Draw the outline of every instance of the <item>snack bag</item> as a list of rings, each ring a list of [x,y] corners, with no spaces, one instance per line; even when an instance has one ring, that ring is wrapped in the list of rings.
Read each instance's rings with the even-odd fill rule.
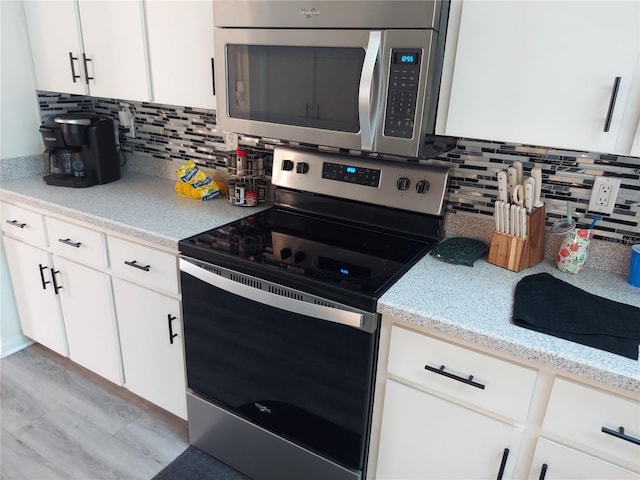
[[[199,169],[194,161],[188,161],[175,172],[179,180],[175,184],[175,191],[180,195],[188,198],[192,198],[204,200],[208,200],[222,195],[222,191],[219,185],[209,176]]]

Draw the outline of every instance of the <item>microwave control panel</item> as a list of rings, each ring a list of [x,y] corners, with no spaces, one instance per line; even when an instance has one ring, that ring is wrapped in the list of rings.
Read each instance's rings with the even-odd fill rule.
[[[415,49],[397,49],[392,49],[385,119],[384,135],[389,137],[412,138],[413,134],[420,69],[421,55],[421,50]]]

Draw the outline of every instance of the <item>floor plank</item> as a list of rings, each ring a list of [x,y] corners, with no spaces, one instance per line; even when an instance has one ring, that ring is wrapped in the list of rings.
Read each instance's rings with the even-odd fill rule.
[[[2,412],[2,423],[0,443],[0,476],[3,480],[24,479],[76,479],[80,480],[107,479],[149,479],[179,455],[188,445],[187,423],[182,420],[39,345],[35,344],[2,360],[0,364],[0,408]]]

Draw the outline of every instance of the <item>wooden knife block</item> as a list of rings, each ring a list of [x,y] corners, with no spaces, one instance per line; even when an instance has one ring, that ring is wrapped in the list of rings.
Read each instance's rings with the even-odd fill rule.
[[[527,215],[527,239],[523,240],[516,237],[503,233],[497,231],[493,233],[490,246],[488,258],[488,262],[507,269],[517,272],[535,265],[541,262],[544,258],[545,222],[545,207],[544,205]]]

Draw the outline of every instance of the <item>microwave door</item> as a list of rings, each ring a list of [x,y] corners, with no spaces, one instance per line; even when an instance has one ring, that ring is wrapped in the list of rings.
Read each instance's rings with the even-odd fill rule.
[[[380,130],[376,116],[380,110],[380,78],[382,74],[382,47],[385,33],[362,30],[299,30],[225,29],[219,28],[214,31],[216,57],[223,60],[224,68],[216,68],[218,130],[290,141],[358,150],[370,150],[375,144],[376,131]]]

